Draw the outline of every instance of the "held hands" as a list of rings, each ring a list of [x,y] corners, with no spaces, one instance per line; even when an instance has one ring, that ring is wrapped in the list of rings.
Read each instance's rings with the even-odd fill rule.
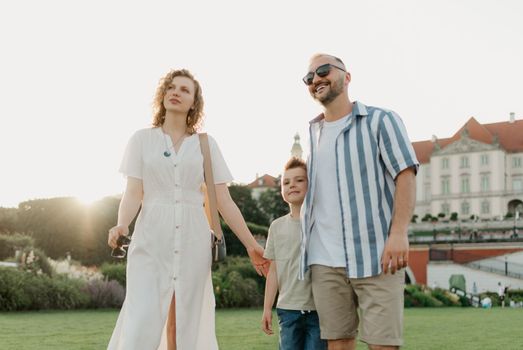
[[[261,277],[262,274],[265,278],[268,273],[270,265],[270,261],[263,257],[264,249],[260,245],[256,244],[255,247],[250,247],[246,249],[252,264],[256,271]]]
[[[128,227],[122,225],[118,225],[113,227],[109,230],[108,237],[108,245],[113,249],[117,247],[117,240],[120,236],[124,235],[127,236],[129,232],[129,231]]]
[[[262,323],[262,329],[265,334],[270,335],[274,334],[272,327],[272,310],[264,310],[261,323]]]
[[[408,238],[406,234],[396,233],[391,232],[386,242],[381,261],[382,269],[385,274],[390,270],[391,274],[395,274],[396,271],[401,269],[407,267],[408,263],[408,259],[409,245]]]

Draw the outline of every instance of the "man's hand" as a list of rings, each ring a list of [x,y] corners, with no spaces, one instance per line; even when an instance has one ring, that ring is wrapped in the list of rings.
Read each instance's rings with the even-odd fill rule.
[[[389,270],[393,274],[398,270],[402,268],[407,267],[408,263],[409,243],[408,239],[407,234],[399,232],[395,233],[391,232],[386,242],[381,261],[383,273],[387,273]]]
[[[264,310],[264,312],[262,318],[262,329],[265,334],[270,335],[274,334],[272,327],[272,310]]]
[[[260,245],[257,245],[253,248],[249,247],[247,250],[249,256],[252,264],[256,271],[261,277],[262,274],[265,278],[268,273],[270,265],[270,260],[263,258],[264,250]]]

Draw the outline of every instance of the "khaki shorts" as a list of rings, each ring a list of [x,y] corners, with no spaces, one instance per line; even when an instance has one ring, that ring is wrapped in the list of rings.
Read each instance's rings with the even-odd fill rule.
[[[336,268],[319,265],[311,265],[311,276],[313,295],[320,322],[321,338],[329,340],[355,338],[358,333],[358,326],[360,326],[360,339],[370,345],[398,346],[402,345],[404,295],[405,273],[402,269],[393,275],[389,273],[371,277],[354,279],[346,276],[345,268]]]

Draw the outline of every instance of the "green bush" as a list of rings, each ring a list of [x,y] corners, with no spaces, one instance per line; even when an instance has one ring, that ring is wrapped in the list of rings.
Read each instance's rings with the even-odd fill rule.
[[[517,303],[523,301],[523,290],[515,290],[509,289],[507,294],[507,298],[510,300],[512,300]]]
[[[106,280],[111,281],[113,280],[118,282],[122,287],[126,287],[126,263],[109,264],[111,263],[104,263],[100,268],[100,270]]]
[[[448,306],[461,306],[462,304],[460,301],[460,297],[455,294],[449,292],[449,291],[441,289],[442,288],[436,288],[431,291],[431,296],[440,301],[443,305]]]
[[[426,289],[422,289],[422,287],[417,285],[408,285],[405,287],[404,298],[404,307],[438,307],[443,306],[442,302],[432,296],[430,290]]]
[[[232,256],[240,256],[247,257],[248,255],[243,245],[239,239],[235,235],[227,225],[222,221],[222,228],[226,240],[227,250],[227,255]],[[268,232],[268,227],[247,222],[247,226],[253,235],[260,235],[266,237]]]
[[[21,310],[26,309],[31,302],[28,295],[24,292],[23,287],[26,283],[24,280],[27,274],[12,268],[0,268],[0,311],[4,311]]]
[[[465,296],[459,296],[459,301],[462,307],[467,307],[472,306],[472,303],[470,299],[469,299]]]
[[[25,248],[34,247],[34,240],[32,237],[20,234],[19,232],[14,234],[0,234],[0,261],[12,257],[14,257],[16,250],[24,250]]]
[[[253,235],[262,235],[265,237],[267,237],[268,231],[269,228],[266,226],[256,224],[248,222],[247,221],[247,225],[249,229]]]
[[[89,296],[81,290],[85,282],[79,280],[69,279],[63,276],[52,278],[46,275],[37,275],[24,271],[11,268],[0,268],[0,311],[38,310],[43,309],[68,309],[83,308],[87,306],[89,302]]]
[[[248,258],[242,257],[227,257],[225,261],[215,266],[213,273],[213,284],[217,308],[234,307],[246,307],[261,306],[263,302],[264,278],[257,275],[252,267]]]

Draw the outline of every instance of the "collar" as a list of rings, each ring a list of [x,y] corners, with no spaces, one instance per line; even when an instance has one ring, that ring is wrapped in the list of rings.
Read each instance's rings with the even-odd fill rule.
[[[356,116],[368,116],[368,113],[367,106],[362,103],[358,101],[354,101],[356,102],[353,102],[353,109],[351,113],[351,115]],[[309,122],[311,125],[317,123],[322,122],[325,117],[323,112]]]

